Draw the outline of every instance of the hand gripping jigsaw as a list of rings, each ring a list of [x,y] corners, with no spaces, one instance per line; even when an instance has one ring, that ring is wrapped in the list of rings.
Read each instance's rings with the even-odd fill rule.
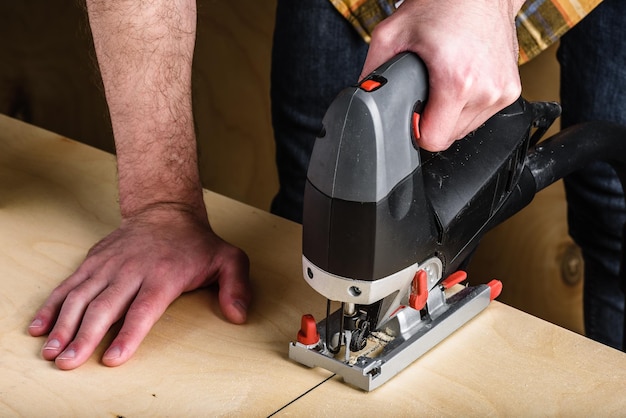
[[[404,53],[385,63],[357,85],[341,92],[329,108],[323,120],[323,129],[316,141],[308,171],[303,212],[303,276],[309,285],[328,300],[325,318],[318,323],[311,315],[304,315],[296,341],[289,345],[289,358],[310,367],[322,367],[342,376],[347,383],[366,390],[377,388],[479,313],[500,293],[501,283],[496,281],[476,286],[455,286],[467,278],[460,268],[486,232],[527,205],[538,191],[592,159],[611,155],[611,144],[618,141],[595,141],[604,145],[585,145],[580,138],[624,135],[624,128],[607,124],[585,125],[580,132],[559,134],[546,146],[535,145],[561,111],[557,103],[530,103],[521,98],[489,119],[482,127],[444,152],[430,153],[418,148],[420,116],[428,96],[427,73],[423,62],[414,54]],[[563,142],[567,143],[571,155],[557,162],[555,154],[563,154]],[[331,314],[331,301],[340,302],[340,308]]]

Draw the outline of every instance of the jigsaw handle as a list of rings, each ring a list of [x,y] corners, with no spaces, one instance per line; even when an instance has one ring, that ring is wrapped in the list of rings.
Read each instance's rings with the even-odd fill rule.
[[[419,115],[428,97],[428,77],[425,65],[415,54],[403,53],[385,63],[366,77],[357,85],[343,90],[333,102],[324,116],[322,133],[316,140],[308,169],[307,178],[315,188],[330,198],[358,202],[379,202],[390,193],[394,187],[419,166],[419,151],[414,141],[415,134],[419,135]]]

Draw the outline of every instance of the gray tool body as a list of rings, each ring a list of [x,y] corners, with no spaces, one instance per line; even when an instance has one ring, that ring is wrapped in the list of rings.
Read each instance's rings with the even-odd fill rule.
[[[427,70],[415,54],[405,53],[397,56],[376,70],[356,86],[345,89],[330,106],[323,120],[323,130],[315,144],[308,172],[303,213],[303,277],[314,289],[328,299],[327,317],[318,323],[305,314],[297,340],[289,345],[289,357],[310,367],[320,366],[339,374],[349,383],[366,390],[378,387],[480,312],[499,294],[501,284],[497,281],[456,291],[465,277],[457,271],[477,245],[484,233],[519,210],[531,201],[535,193],[564,174],[542,169],[541,164],[555,167],[545,158],[546,147],[535,147],[538,140],[561,112],[557,103],[529,103],[521,98],[489,119],[482,127],[444,152],[430,154],[417,146],[421,113],[428,98]],[[341,309],[331,314],[330,301],[341,302]]]

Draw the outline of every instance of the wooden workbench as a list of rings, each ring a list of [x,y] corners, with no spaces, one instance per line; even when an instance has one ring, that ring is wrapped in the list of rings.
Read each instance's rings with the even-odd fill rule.
[[[205,196],[212,223],[220,235],[249,253],[255,298],[246,326],[229,325],[220,315],[215,290],[202,290],[183,295],[170,307],[129,362],[117,368],[107,368],[98,362],[105,345],[83,366],[70,372],[61,371],[38,355],[45,338],[31,338],[26,331],[32,315],[53,288],[77,267],[90,246],[118,225],[119,217],[116,201],[115,164],[114,156],[0,115],[0,416],[205,416],[226,415],[249,416],[354,416],[404,415],[423,416],[619,416],[626,412],[626,355],[494,301],[488,309],[387,384],[369,394],[348,386],[325,370],[303,368],[287,359],[288,342],[294,338],[303,312],[321,316],[326,304],[300,277],[300,226],[208,191]]]

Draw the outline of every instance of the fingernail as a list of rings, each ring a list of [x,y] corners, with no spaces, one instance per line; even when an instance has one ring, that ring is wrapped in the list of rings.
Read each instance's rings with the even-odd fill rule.
[[[240,300],[234,300],[233,305],[238,312],[240,316],[239,320],[235,320],[236,323],[242,323],[246,321],[247,319],[247,304]]]
[[[70,348],[61,353],[58,357],[57,355],[57,360],[70,360],[75,358],[76,356],[76,352],[74,349]]]
[[[43,321],[40,319],[34,319],[30,325],[29,328],[38,328],[42,326],[43,326]]]
[[[121,351],[120,347],[116,346],[110,348],[104,353],[103,358],[103,359],[112,360],[119,358],[121,355]]]
[[[47,341],[43,348],[43,350],[56,350],[60,348],[61,346],[61,344],[59,340],[55,339],[50,339],[52,340]]]
[[[233,304],[241,314],[245,315],[247,311],[247,306],[243,301],[239,300],[235,300],[233,303]]]

